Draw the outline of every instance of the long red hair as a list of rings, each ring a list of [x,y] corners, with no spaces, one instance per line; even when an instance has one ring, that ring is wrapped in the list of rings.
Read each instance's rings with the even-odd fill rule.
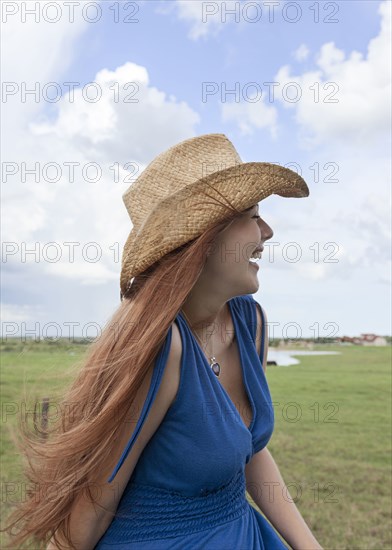
[[[9,533],[11,540],[4,548],[15,548],[27,540],[36,549],[45,549],[51,539],[61,548],[61,540],[67,541],[69,548],[75,548],[70,540],[69,519],[71,508],[80,494],[86,491],[89,498],[93,500],[90,488],[98,472],[107,471],[109,462],[113,461],[112,451],[117,435],[115,427],[125,422],[137,392],[163,343],[170,327],[203,269],[209,248],[215,238],[240,212],[229,204],[228,214],[223,221],[210,228],[198,237],[166,255],[134,279],[130,288],[97,339],[90,344],[73,380],[55,400],[61,406],[56,409],[61,411],[56,420],[43,429],[29,428],[27,414],[18,427],[19,442],[13,438],[18,449],[25,459],[23,474],[32,487],[21,502],[9,505],[13,509],[7,520],[7,526],[0,530]],[[42,488],[52,486],[65,489],[56,491],[50,499],[44,498]],[[71,402],[73,415],[67,414]],[[20,529],[15,534],[14,525]]]

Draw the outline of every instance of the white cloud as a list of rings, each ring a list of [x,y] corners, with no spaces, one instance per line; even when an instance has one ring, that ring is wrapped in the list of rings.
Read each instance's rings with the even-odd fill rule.
[[[13,327],[8,325],[11,323],[33,322],[44,316],[46,312],[45,308],[39,305],[33,305],[13,304],[1,303],[1,316],[5,324],[5,332],[3,332],[3,336],[6,334],[13,337]]]
[[[222,122],[234,122],[240,130],[241,135],[246,135],[253,134],[255,129],[265,128],[268,129],[272,138],[276,140],[277,134],[277,111],[276,107],[264,105],[264,95],[260,100],[253,102],[229,102],[221,104],[221,116]]]
[[[79,281],[81,285],[95,285],[117,280],[118,275],[107,266],[90,261],[82,258],[73,263],[59,263],[49,264],[46,268],[48,275],[62,277]]]
[[[391,4],[388,0],[380,4],[381,26],[378,36],[369,42],[366,58],[360,52],[354,51],[348,56],[332,42],[324,43],[315,58],[318,69],[297,74],[293,74],[289,65],[285,65],[280,68],[273,79],[278,85],[274,92],[275,102],[279,102],[284,108],[293,110],[299,130],[298,138],[302,148],[310,150],[322,145],[330,145],[332,141],[347,145],[348,142],[359,145],[366,143],[370,146],[377,146],[377,140],[382,139],[390,129],[391,97],[391,65],[390,61],[391,41]],[[222,103],[222,122],[235,121],[243,135],[252,134],[255,129],[269,128],[272,137],[276,139],[279,129],[277,120],[278,116],[277,108],[263,103],[268,92],[267,88],[260,101],[254,102]],[[307,58],[309,51],[304,43],[293,54],[298,61]]]
[[[40,181],[36,183],[30,179],[20,184],[20,172],[9,178],[4,193],[8,206],[3,224],[3,233],[6,241],[27,242],[58,242],[63,252],[59,261],[52,264],[41,259],[44,272],[51,276],[79,278],[83,285],[87,281],[108,282],[119,276],[120,262],[119,254],[132,226],[122,200],[122,195],[154,156],[171,145],[194,135],[194,126],[200,118],[185,102],[179,102],[173,97],[167,98],[165,93],[149,85],[147,69],[128,62],[114,71],[104,69],[98,73],[95,79],[103,91],[102,99],[94,104],[84,100],[79,89],[75,91],[75,102],[70,102],[68,96],[64,96],[58,104],[58,117],[53,121],[29,122],[23,141],[22,151],[17,140],[8,155],[14,160],[24,161],[30,167],[39,161]],[[113,101],[110,86],[117,81],[120,88],[129,81],[139,85],[138,102],[133,104],[124,102],[123,97],[129,95],[129,89],[120,93],[118,102]],[[102,253],[102,259],[97,263],[88,262],[81,251],[89,242],[96,243]],[[61,177],[57,183],[45,182],[42,174],[48,162],[59,165]],[[93,161],[101,172],[98,182],[85,181],[81,169]],[[76,242],[76,260],[70,265],[66,242]],[[74,182],[69,181],[69,169],[65,163],[76,163]],[[114,181],[114,163],[119,165],[118,182]],[[132,163],[128,170],[136,169],[134,173],[126,171],[126,163]],[[87,177],[93,178],[96,172],[93,168]]]
[[[295,111],[295,119],[300,129],[300,137],[303,147],[312,148],[332,141],[345,143],[349,140],[358,144],[378,139],[380,135],[386,135],[390,127],[391,95],[391,4],[388,0],[381,3],[378,10],[381,16],[381,28],[378,36],[369,41],[366,58],[359,51],[352,51],[348,56],[331,41],[322,46],[316,58],[316,63],[319,69],[301,74],[292,74],[289,65],[282,66],[273,79],[280,84],[279,90],[293,81],[303,95],[298,102],[286,101],[279,92],[275,97],[287,108]]]
[[[80,88],[75,89],[73,102],[68,94],[63,94],[56,106],[57,111],[49,116],[45,102],[21,101],[17,94],[8,101],[2,127],[8,138],[3,147],[3,163],[15,163],[17,172],[14,176],[9,175],[3,185],[2,198],[7,207],[3,209],[2,226],[2,241],[16,243],[17,251],[3,266],[4,279],[9,287],[16,288],[21,281],[26,294],[34,293],[38,278],[43,289],[46,285],[45,281],[59,279],[59,287],[69,279],[78,280],[81,285],[104,284],[119,278],[122,247],[132,226],[121,196],[152,158],[175,143],[195,135],[195,128],[200,116],[184,102],[150,85],[147,68],[128,61],[113,70],[102,68],[92,80],[102,89],[102,98],[96,103],[86,101]],[[72,25],[16,24],[8,25],[4,42],[8,53],[3,74],[6,80],[46,83],[52,81],[59,81],[75,50],[76,40],[85,27],[84,22],[76,22]],[[41,248],[48,242],[58,243],[62,253],[57,262],[46,261]],[[102,171],[97,183],[86,181],[81,170],[92,162],[97,164]],[[95,243],[103,255],[97,264],[87,260],[83,248],[89,243]],[[60,181],[53,182],[44,173],[49,163],[56,163],[60,170]],[[20,260],[25,242],[30,249],[36,243],[41,251],[36,258],[28,256],[25,263]],[[38,163],[38,182],[28,175],[23,183],[21,176],[22,167],[32,168]],[[71,261],[66,242],[75,242],[75,258]],[[74,181],[70,181],[68,163],[76,163]],[[118,99],[114,100],[113,84],[119,87]],[[136,103],[127,102],[126,97],[138,99]],[[127,83],[135,83],[135,88]]]
[[[304,254],[300,262],[290,263],[278,257],[273,269],[296,273],[307,280],[331,281],[335,279],[355,281],[363,272],[368,272],[372,281],[384,283],[390,280],[389,272],[391,243],[390,232],[391,193],[390,184],[390,106],[391,102],[390,53],[390,1],[379,4],[381,27],[378,36],[369,42],[366,56],[354,51],[348,56],[331,42],[323,45],[317,57],[318,70],[293,75],[288,65],[280,69],[274,79],[280,83],[280,89],[289,82],[296,82],[304,93],[298,103],[283,102],[284,107],[292,110],[299,129],[299,141],[304,151],[302,165],[303,174],[310,187],[310,197],[294,206],[278,198],[276,209],[272,208],[267,222],[280,233],[273,238],[282,243],[291,241],[294,234],[297,242],[301,243]],[[322,103],[324,82],[337,82],[339,103]],[[237,106],[237,124],[244,124],[248,134],[257,126],[243,106]],[[334,177],[338,179],[338,183],[329,183],[322,166],[332,161],[338,170]],[[327,261],[332,248],[323,250],[323,245],[329,242],[338,244],[338,254],[331,257],[339,259],[337,263]],[[319,265],[312,259],[309,248],[315,242],[321,247]],[[319,181],[312,181],[313,172],[308,169],[316,160],[320,168]],[[312,89],[319,82],[320,101],[315,103]],[[268,203],[274,205],[274,197]],[[274,95],[280,100],[279,92]]]
[[[29,100],[25,102],[20,101],[20,91],[25,82],[27,89],[33,89],[36,83],[43,85],[49,82],[56,82],[64,75],[72,62],[78,45],[78,40],[88,27],[88,23],[75,10],[75,17],[73,23],[65,16],[55,23],[48,22],[41,16],[37,24],[34,15],[27,16],[25,21],[21,22],[21,6],[15,15],[6,17],[6,22],[2,26],[2,45],[1,60],[3,85],[7,83],[15,83],[19,93],[9,96],[2,110],[3,126],[7,127],[8,142],[12,141],[20,127],[30,118],[42,109],[42,102]],[[64,8],[62,2],[54,1],[59,7],[60,13]]]
[[[184,21],[190,25],[190,29],[188,35],[190,39],[195,41],[202,37],[216,36],[222,31],[225,26],[236,22],[241,23],[241,11],[242,7],[240,2],[232,0],[216,0],[212,2],[207,2],[204,0],[170,0],[169,3],[165,3],[156,10],[157,13],[167,14],[174,11],[180,21]]]
[[[299,62],[305,61],[308,58],[310,51],[306,45],[307,44],[301,44],[293,53],[294,58]]]
[[[194,135],[199,117],[188,105],[152,85],[146,67],[129,62],[112,70],[103,67],[94,77],[105,93],[97,104],[85,102],[79,89],[72,104],[65,95],[50,116],[42,103],[22,102],[16,97],[3,108],[3,134],[8,138],[3,145],[3,161],[25,162],[28,167],[39,161],[41,169],[47,162],[78,162],[81,167],[92,161],[99,163],[103,171],[101,179],[95,184],[84,181],[79,168],[73,183],[69,182],[65,168],[58,183],[36,182],[28,176],[26,183],[20,182],[20,173],[3,184],[3,239],[19,243],[78,242],[74,263],[65,256],[57,263],[29,260],[23,264],[15,254],[3,267],[3,284],[8,294],[3,309],[3,319],[16,321],[53,319],[105,318],[113,306],[110,289],[119,276],[121,250],[131,225],[121,197],[130,184],[123,180],[129,173],[122,167],[126,161],[137,163],[141,170],[156,154],[181,140]],[[316,105],[309,100],[291,107],[298,122],[304,147],[303,166],[333,161],[339,164],[339,184],[310,183],[311,197],[295,204],[276,196],[268,199],[270,204],[278,204],[266,218],[276,232],[276,239],[282,243],[294,240],[302,244],[305,259],[297,264],[280,261],[272,266],[267,292],[277,304],[273,308],[276,316],[289,271],[292,277],[283,311],[287,311],[287,304],[298,298],[298,311],[307,312],[306,295],[310,292],[309,306],[323,304],[337,317],[342,316],[335,304],[353,300],[346,317],[349,324],[364,316],[360,293],[371,294],[375,312],[369,330],[377,330],[374,325],[388,325],[379,311],[384,302],[376,287],[381,282],[383,293],[389,281],[389,195],[388,159],[375,140],[384,135],[388,113],[389,76],[387,71],[389,54],[388,2],[380,6],[383,31],[370,43],[366,57],[356,52],[348,55],[332,43],[324,45],[317,54],[317,71],[292,77],[289,67],[283,76],[306,84],[341,79],[344,105],[331,104],[333,116],[326,109],[328,105]],[[7,59],[3,59],[3,79],[27,82],[60,80],[77,52],[77,40],[88,24],[77,19],[74,24],[4,26]],[[249,135],[257,128],[265,128],[277,136],[277,106],[249,102],[244,104],[227,104],[222,107],[222,117],[237,124],[243,135]],[[206,24],[200,23],[198,2],[185,2],[179,7],[172,1],[173,9],[179,9],[190,28],[193,40],[219,32],[224,26],[217,17]],[[339,243],[338,264],[314,263],[306,248],[318,241],[324,258],[323,244],[332,241]],[[110,85],[117,81],[120,87],[131,81],[138,82],[139,103],[112,102]],[[98,263],[87,261],[81,250],[86,243],[97,243],[104,254]],[[97,301],[97,288],[88,293],[90,286],[108,284]],[[112,164],[119,162],[119,182],[114,182]],[[33,304],[19,305],[25,298],[43,303],[41,308]],[[118,299],[117,284],[112,294]],[[333,291],[340,288],[339,298]],[[121,96],[131,93],[129,88]]]
[[[94,80],[103,97],[95,103],[86,101],[80,88],[75,91],[73,103],[69,101],[69,95],[64,96],[59,105],[58,118],[53,122],[49,121],[32,124],[31,129],[35,135],[51,135],[60,140],[67,140],[87,156],[93,156],[101,161],[113,162],[114,159],[124,162],[134,161],[145,164],[168,145],[194,135],[194,127],[200,120],[199,115],[183,102],[150,85],[148,73],[146,68],[131,62],[127,62],[113,71],[104,68],[98,72]]]

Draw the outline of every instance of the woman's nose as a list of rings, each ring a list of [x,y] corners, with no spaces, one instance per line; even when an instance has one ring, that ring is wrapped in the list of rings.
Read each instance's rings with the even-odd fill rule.
[[[272,237],[274,233],[272,229],[265,221],[260,218],[258,221],[259,221],[259,225],[261,230],[262,238],[265,241],[272,238]]]

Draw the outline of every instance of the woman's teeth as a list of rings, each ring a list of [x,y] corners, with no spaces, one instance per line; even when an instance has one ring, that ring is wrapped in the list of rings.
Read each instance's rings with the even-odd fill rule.
[[[257,263],[258,260],[261,259],[261,252],[255,252],[251,257],[249,260],[252,263]]]

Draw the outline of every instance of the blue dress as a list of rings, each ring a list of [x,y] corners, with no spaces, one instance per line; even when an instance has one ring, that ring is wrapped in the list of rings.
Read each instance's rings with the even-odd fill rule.
[[[259,357],[255,344],[257,320],[255,298],[250,294],[235,297],[228,301],[240,355],[244,382],[253,415],[249,429],[244,423],[232,400],[212,370],[203,351],[180,311],[176,318],[183,345],[179,388],[175,399],[157,430],[144,448],[126,486],[111,524],[96,545],[94,550],[189,550],[288,550],[286,546],[266,518],[249,503],[246,497],[245,465],[255,453],[265,447],[271,437],[274,426],[274,414],[272,400],[262,366],[265,338],[264,314],[261,309],[264,329]],[[108,481],[112,481],[124,461],[142,426],[157,392],[169,352],[172,333],[171,326],[156,358],[148,394],[134,431]]]

